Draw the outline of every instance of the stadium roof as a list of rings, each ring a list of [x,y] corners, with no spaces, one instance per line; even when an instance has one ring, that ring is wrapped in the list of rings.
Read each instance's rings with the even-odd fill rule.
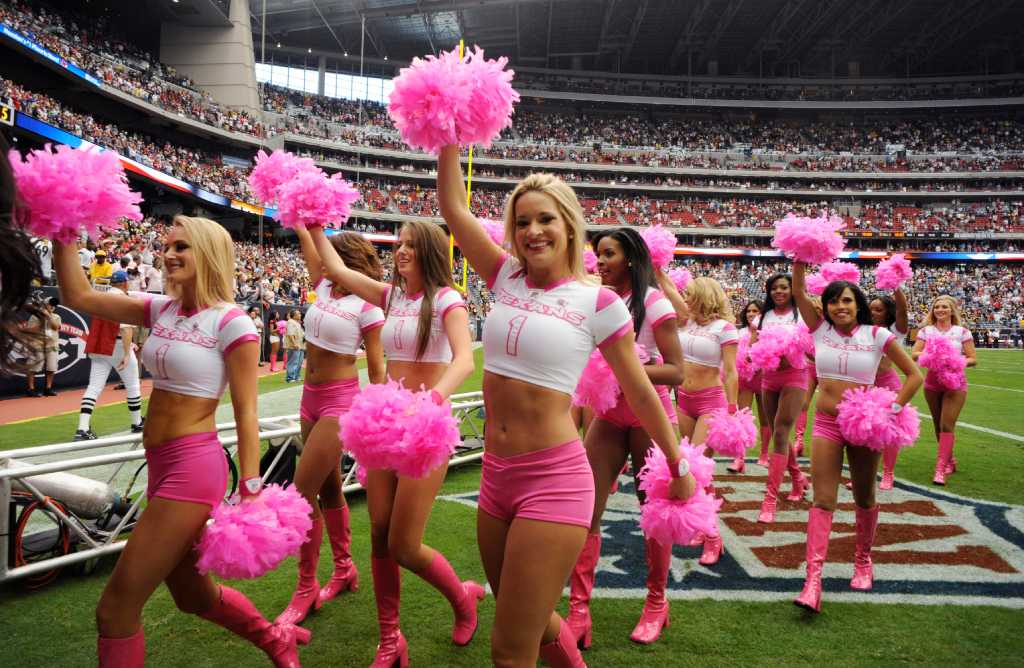
[[[762,74],[766,76],[848,76],[848,62],[858,62],[861,76],[914,76],[934,74],[991,74],[1020,71],[1024,62],[1024,3],[1017,0],[250,0],[257,44],[261,33],[261,17],[265,4],[267,43],[325,51],[359,53],[362,21],[366,24],[366,56],[402,61],[454,46],[460,37],[494,55],[507,55],[514,65],[652,74],[707,75]]]

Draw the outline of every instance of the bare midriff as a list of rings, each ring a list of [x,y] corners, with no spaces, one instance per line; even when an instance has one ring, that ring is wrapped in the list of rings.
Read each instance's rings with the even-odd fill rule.
[[[143,436],[144,448],[158,447],[167,441],[198,433],[216,431],[215,413],[219,403],[219,399],[191,396],[160,389],[154,389],[149,400]]]
[[[358,378],[358,370],[356,366],[356,356],[332,352],[307,342],[306,371],[306,384],[317,385],[337,381]]]
[[[695,392],[722,385],[719,368],[699,364],[691,362],[684,361],[683,370],[684,379],[681,387],[684,391],[691,392]]]
[[[508,457],[546,449],[580,438],[570,415],[571,398],[568,394],[490,372],[484,373],[483,388],[486,417],[486,451],[498,456]]]

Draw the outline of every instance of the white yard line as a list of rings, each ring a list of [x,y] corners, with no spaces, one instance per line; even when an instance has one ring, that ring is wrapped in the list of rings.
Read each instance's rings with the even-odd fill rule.
[[[1014,392],[1019,393],[1024,393],[1024,390],[1018,389],[1008,388],[997,386],[993,386],[984,384],[974,383],[969,383],[969,387],[975,387],[995,390],[1004,391]]]
[[[957,421],[957,426],[971,430],[978,431],[1011,440],[1024,443],[1024,436],[1016,434],[1001,431],[961,421]],[[919,409],[918,414],[923,422],[930,421],[932,417]]]

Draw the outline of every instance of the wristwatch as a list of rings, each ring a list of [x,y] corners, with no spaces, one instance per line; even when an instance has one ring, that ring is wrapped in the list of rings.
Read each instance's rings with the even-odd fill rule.
[[[255,476],[242,480],[239,489],[241,497],[258,496],[262,488],[262,478]]]
[[[685,476],[689,473],[690,468],[688,460],[681,456],[677,461],[668,461],[668,467],[672,478],[675,479],[681,478]]]
[[[899,414],[903,410],[904,406],[897,402],[892,402],[890,409],[893,414]]]

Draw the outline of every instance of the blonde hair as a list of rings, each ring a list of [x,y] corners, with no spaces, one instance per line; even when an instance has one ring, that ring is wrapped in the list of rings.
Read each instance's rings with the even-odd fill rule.
[[[234,244],[227,230],[214,221],[206,218],[176,215],[171,224],[181,228],[188,237],[195,258],[196,276],[195,295],[197,308],[202,309],[221,304],[234,304],[233,280],[235,268]],[[176,298],[181,298],[181,286],[168,279],[167,293]]]
[[[505,238],[510,241],[512,252],[523,268],[527,268],[527,263],[525,257],[515,241],[516,216],[515,209],[518,199],[524,194],[530,192],[538,192],[550,197],[555,204],[558,214],[566,224],[567,232],[567,262],[571,275],[577,280],[590,283],[594,280],[586,271],[583,262],[583,254],[586,243],[586,229],[583,210],[573,189],[558,177],[548,173],[532,173],[519,182],[507,200],[505,212]]]
[[[936,297],[933,301],[928,311],[925,322],[926,326],[929,325],[934,326],[936,323],[934,315],[934,307],[940,300],[944,300],[948,302],[951,312],[951,325],[961,325],[962,318],[959,306],[956,299],[949,295],[944,294]]]
[[[707,277],[700,277],[691,281],[684,292],[693,312],[691,315],[698,315],[707,320],[723,319],[730,323],[734,322],[734,318],[731,305],[723,289],[717,280]]]

